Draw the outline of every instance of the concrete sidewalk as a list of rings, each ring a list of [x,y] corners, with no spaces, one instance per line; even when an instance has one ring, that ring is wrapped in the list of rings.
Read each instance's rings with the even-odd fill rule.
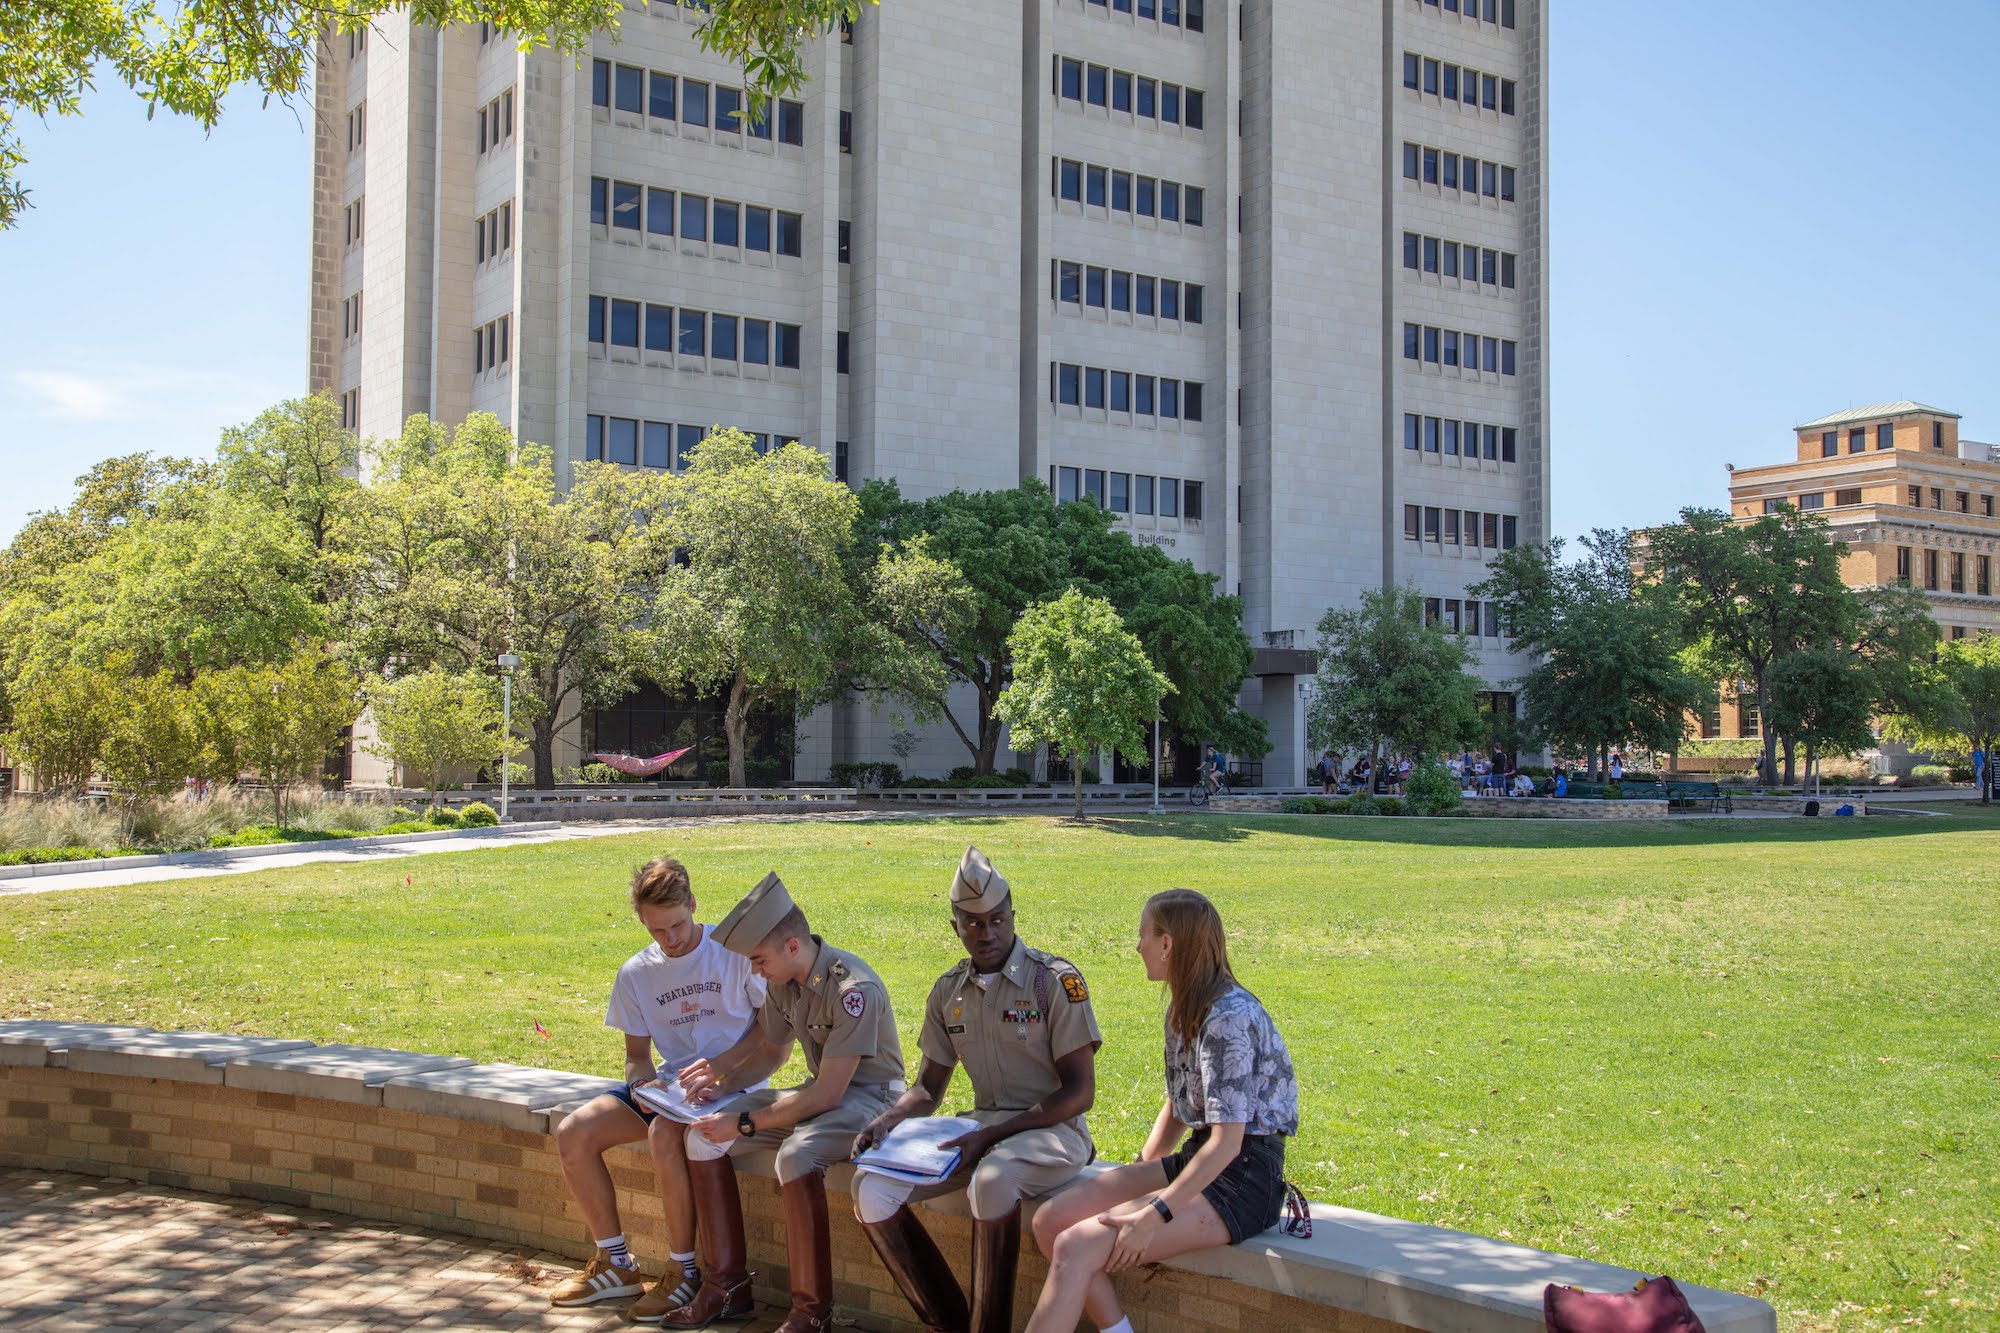
[[[331,841],[292,852],[240,860],[216,856],[212,862],[196,860],[170,866],[155,865],[35,878],[5,878],[6,870],[0,868],[0,897],[252,873],[320,862],[369,863],[405,857],[496,849],[728,823],[777,823],[844,820],[865,821],[883,817],[872,812],[848,814],[721,816],[696,816],[678,819],[590,822],[519,832],[487,830],[412,844],[354,847]]]
[[[0,1173],[0,1303],[0,1324],[23,1333],[121,1333],[125,1330],[337,1330],[341,1333],[396,1333],[408,1329],[496,1328],[564,1333],[604,1333],[629,1328],[621,1319],[627,1300],[567,1311],[548,1306],[548,1290],[576,1270],[569,1259],[475,1239],[114,1179],[17,1169]],[[771,1310],[741,1328],[755,1332],[775,1328],[780,1316]]]

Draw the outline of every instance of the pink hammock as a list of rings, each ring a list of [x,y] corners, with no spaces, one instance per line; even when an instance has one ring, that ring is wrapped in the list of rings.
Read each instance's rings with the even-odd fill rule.
[[[595,759],[618,771],[634,777],[650,777],[662,773],[694,748],[686,747],[681,749],[645,759],[630,756],[599,753],[592,755]]]

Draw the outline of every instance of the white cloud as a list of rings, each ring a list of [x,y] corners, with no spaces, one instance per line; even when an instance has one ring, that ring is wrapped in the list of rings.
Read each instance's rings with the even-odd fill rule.
[[[10,377],[17,386],[39,401],[37,415],[44,418],[74,421],[106,421],[116,419],[128,411],[118,387],[107,380],[69,372],[50,370],[15,371]]]

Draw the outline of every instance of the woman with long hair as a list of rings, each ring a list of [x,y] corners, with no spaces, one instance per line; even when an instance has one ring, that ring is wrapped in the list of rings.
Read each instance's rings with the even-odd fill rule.
[[[1085,1312],[1104,1333],[1131,1333],[1108,1275],[1191,1251],[1240,1242],[1277,1224],[1285,1208],[1284,1143],[1298,1128],[1297,1087],[1288,1051],[1261,1003],[1238,983],[1229,966],[1224,929],[1214,905],[1198,892],[1175,889],[1152,896],[1142,911],[1137,948],[1149,979],[1168,986],[1164,1049],[1166,1097],[1139,1161],[1107,1172],[1051,1198],[1034,1217],[1035,1238],[1050,1265],[1027,1333],[1070,1333]]]

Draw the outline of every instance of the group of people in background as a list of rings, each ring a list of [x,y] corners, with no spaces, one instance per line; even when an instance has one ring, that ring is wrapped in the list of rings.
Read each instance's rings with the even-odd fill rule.
[[[821,939],[776,874],[767,876],[713,928],[699,923],[687,868],[665,857],[636,872],[630,902],[654,942],[620,967],[605,1022],[625,1035],[625,1084],[567,1117],[556,1134],[565,1177],[597,1248],[585,1271],[551,1295],[558,1307],[637,1297],[629,1319],[690,1330],[751,1318],[750,1271],[734,1162],[752,1154],[774,1162],[782,1201],[792,1305],[778,1333],[824,1333],[832,1327],[833,1293],[825,1171],[880,1142],[906,1120],[943,1111],[957,1069],[967,1074],[975,1129],[945,1145],[961,1152],[960,1170],[938,1186],[858,1172],[853,1200],[856,1216],[887,1272],[927,1330],[991,1333],[1011,1330],[1024,1201],[1040,1200],[1031,1231],[1050,1269],[1027,1329],[1068,1333],[1086,1312],[1100,1330],[1131,1333],[1107,1274],[1252,1236],[1305,1209],[1283,1177],[1285,1142],[1298,1131],[1298,1092],[1289,1054],[1267,1011],[1232,973],[1221,918],[1208,898],[1186,889],[1155,893],[1140,909],[1136,947],[1148,980],[1166,984],[1162,1104],[1137,1161],[1085,1176],[1096,1154],[1089,1127],[1101,1037],[1084,975],[1063,957],[1028,946],[1016,933],[1012,888],[984,854],[968,848],[949,885],[950,923],[962,954],[932,985],[924,1005],[916,1080],[909,1083],[888,990],[864,960]],[[604,1153],[615,1145],[646,1142],[666,1206],[666,1274],[648,1286],[627,1243]],[[965,1192],[973,1219],[970,1292],[961,1287],[910,1203],[957,1190]],[[673,1090],[697,1108],[729,1098],[725,1107],[684,1124],[648,1107],[646,1089]],[[807,1080],[781,1092],[769,1084],[796,1045],[803,1050]]]
[[[1519,768],[1518,757],[1496,749],[1489,756],[1477,757],[1467,750],[1444,761],[1465,796],[1567,796],[1568,776],[1559,766],[1543,784]],[[1367,754],[1360,756],[1354,766],[1343,770],[1343,755],[1329,748],[1315,765],[1314,776],[1327,796],[1361,793],[1401,796],[1414,763],[1409,755],[1384,758],[1379,765]],[[1625,773],[1621,754],[1612,751],[1606,769],[1610,781],[1621,781]]]

